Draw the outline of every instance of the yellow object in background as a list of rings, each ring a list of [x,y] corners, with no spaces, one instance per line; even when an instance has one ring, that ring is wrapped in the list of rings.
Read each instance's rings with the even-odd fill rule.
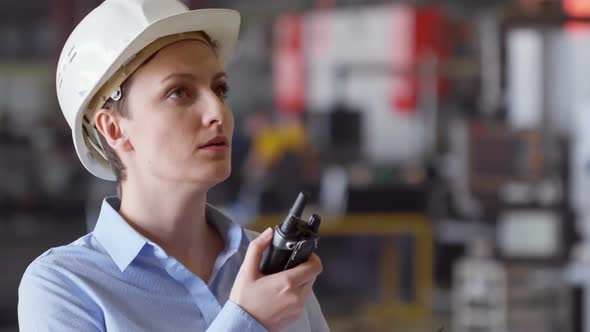
[[[253,151],[256,158],[268,165],[272,165],[276,162],[280,161],[285,154],[290,151],[298,153],[307,145],[307,138],[305,128],[301,125],[297,123],[288,123],[286,124],[280,124],[263,129],[254,137],[253,144]]]

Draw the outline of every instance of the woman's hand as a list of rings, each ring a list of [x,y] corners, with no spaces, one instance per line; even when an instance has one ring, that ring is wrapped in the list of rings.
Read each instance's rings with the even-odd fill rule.
[[[263,275],[259,270],[262,254],[271,242],[273,235],[272,229],[269,228],[257,238],[251,242],[242,265],[234,283],[229,299],[241,307],[270,331],[277,331],[295,321],[302,313],[317,276],[322,272],[322,265],[318,255],[312,254],[308,261],[294,268],[267,276]]]

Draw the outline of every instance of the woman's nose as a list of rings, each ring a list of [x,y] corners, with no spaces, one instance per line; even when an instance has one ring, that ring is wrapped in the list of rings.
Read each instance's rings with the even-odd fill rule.
[[[207,127],[215,125],[222,125],[224,121],[225,110],[226,106],[223,100],[216,94],[213,91],[209,90],[205,95],[206,100],[205,107],[202,118],[203,126]]]

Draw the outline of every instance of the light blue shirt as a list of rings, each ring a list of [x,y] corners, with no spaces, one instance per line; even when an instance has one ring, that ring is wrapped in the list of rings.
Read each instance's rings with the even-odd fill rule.
[[[235,278],[244,258],[250,240],[258,235],[253,232],[244,230],[212,206],[206,205],[206,222],[215,226],[225,242],[225,248],[217,258],[210,281],[206,283],[156,244],[148,240],[128,225],[118,212],[120,201],[115,196],[104,200],[95,230],[70,244],[49,250],[32,262],[25,272],[20,285],[18,311],[20,331],[192,331],[257,332],[266,330],[263,326],[239,306],[228,299]],[[283,330],[288,332],[314,331],[321,332],[329,330],[316,298],[312,295],[309,299],[303,314],[298,320]]]

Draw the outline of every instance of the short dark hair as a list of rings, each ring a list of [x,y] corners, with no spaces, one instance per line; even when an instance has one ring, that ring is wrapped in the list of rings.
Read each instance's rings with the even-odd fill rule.
[[[125,166],[115,151],[108,143],[101,132],[99,136],[100,141],[108,161],[114,173],[116,178],[119,196],[121,194],[121,182],[125,180],[127,175]],[[120,87],[122,96],[118,101],[109,98],[103,107],[103,108],[111,110],[118,113],[125,118],[129,118],[131,114],[128,107],[128,93],[133,81],[133,74],[132,76],[122,83]],[[209,45],[217,56],[218,47],[216,42],[204,31],[200,31],[200,32],[205,40]],[[156,52],[146,59],[139,67],[143,66],[152,60],[158,52]]]

